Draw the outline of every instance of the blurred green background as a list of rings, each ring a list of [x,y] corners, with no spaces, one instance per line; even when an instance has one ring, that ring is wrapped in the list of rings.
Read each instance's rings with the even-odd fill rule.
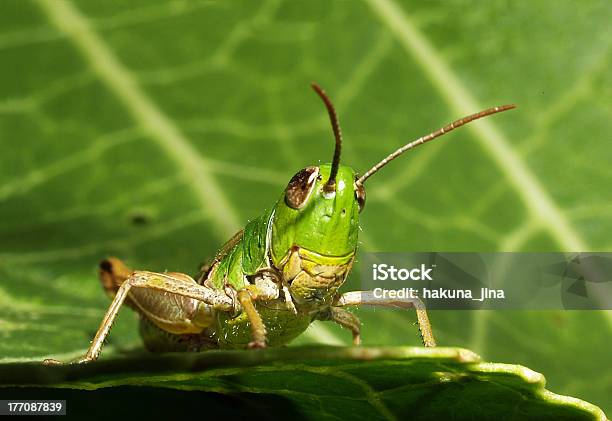
[[[96,279],[96,263],[107,254],[118,255],[135,267],[193,273],[232,233],[273,204],[291,176],[301,167],[331,160],[333,141],[325,109],[308,85],[314,79],[327,90],[337,107],[345,139],[342,161],[362,172],[396,147],[465,114],[503,103],[516,103],[520,108],[474,125],[402,157],[368,182],[368,201],[362,217],[362,251],[612,251],[610,210],[612,106],[610,62],[612,7],[608,1],[427,1],[168,1],[1,1],[0,10],[0,362],[74,357],[84,352],[109,302]],[[487,360],[523,364],[546,375],[549,389],[588,400],[612,413],[612,312],[587,311],[437,311],[430,316],[440,345],[469,347]],[[413,313],[362,310],[364,344],[419,345]],[[103,357],[139,346],[135,315],[126,310],[120,315]],[[330,325],[318,323],[295,343],[350,344],[349,335]],[[345,291],[360,287],[354,272]]]

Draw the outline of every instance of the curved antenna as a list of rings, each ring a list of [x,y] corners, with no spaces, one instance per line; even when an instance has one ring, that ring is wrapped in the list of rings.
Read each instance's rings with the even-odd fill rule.
[[[477,113],[461,118],[427,135],[421,137],[403,146],[392,153],[375,165],[356,181],[356,185],[362,185],[367,179],[378,171],[383,167],[406,151],[430,141],[447,133],[472,121],[494,114],[512,109],[517,106],[513,104],[508,105],[504,105],[486,109]]]
[[[331,101],[324,90],[316,83],[312,81],[311,86],[313,89],[320,97],[323,101],[327,109],[335,138],[335,148],[330,176],[323,188],[325,192],[331,192],[335,190],[336,178],[338,170],[340,158],[341,150],[342,137],[336,112]]]

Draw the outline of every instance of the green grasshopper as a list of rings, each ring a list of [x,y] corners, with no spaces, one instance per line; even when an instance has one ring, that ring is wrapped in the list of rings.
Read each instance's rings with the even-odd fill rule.
[[[306,167],[293,176],[275,205],[236,234],[220,249],[211,263],[203,268],[195,279],[183,273],[158,273],[146,271],[131,271],[117,258],[108,258],[100,263],[100,278],[104,288],[113,300],[86,354],[74,362],[83,363],[96,360],[120,308],[125,303],[140,314],[140,334],[149,351],[199,351],[207,349],[261,348],[286,344],[305,331],[314,320],[332,321],[351,331],[354,345],[360,344],[360,320],[345,307],[364,305],[415,308],[423,345],[430,347],[436,345],[425,307],[419,298],[403,299],[378,298],[370,291],[338,292],[354,264],[358,240],[359,216],[365,205],[366,196],[364,184],[367,179],[407,150],[432,140],[471,121],[513,108],[509,105],[494,107],[463,118],[405,145],[389,155],[360,177],[351,167],[339,165],[342,137],[336,112],[327,94],[314,82],[312,86],[327,108],[335,138],[335,149],[332,164]],[[45,360],[46,363],[60,363],[55,360]]]

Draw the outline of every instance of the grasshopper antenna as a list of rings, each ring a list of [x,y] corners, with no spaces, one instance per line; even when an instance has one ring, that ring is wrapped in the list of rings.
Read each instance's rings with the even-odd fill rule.
[[[323,101],[327,109],[335,138],[335,148],[330,175],[328,180],[323,188],[325,192],[331,192],[335,190],[336,178],[338,170],[341,152],[342,136],[336,112],[331,101],[324,90],[316,83],[312,81],[311,86],[313,89],[320,97]]]
[[[375,165],[356,181],[356,185],[362,185],[370,177],[390,162],[395,159],[406,151],[430,141],[466,124],[478,119],[515,108],[517,105],[511,104],[509,105],[504,105],[486,109],[477,113],[461,118],[437,130],[419,138],[403,146],[392,153]]]

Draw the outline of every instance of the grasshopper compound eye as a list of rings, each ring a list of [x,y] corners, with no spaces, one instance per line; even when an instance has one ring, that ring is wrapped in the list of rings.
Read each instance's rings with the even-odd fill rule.
[[[314,187],[319,173],[319,167],[310,166],[301,170],[292,177],[287,186],[285,193],[285,203],[291,208],[296,210],[303,207],[312,193]]]
[[[363,184],[358,184],[356,181],[354,184],[355,198],[358,204],[359,208],[359,212],[361,212],[365,206],[366,198],[366,193]]]

